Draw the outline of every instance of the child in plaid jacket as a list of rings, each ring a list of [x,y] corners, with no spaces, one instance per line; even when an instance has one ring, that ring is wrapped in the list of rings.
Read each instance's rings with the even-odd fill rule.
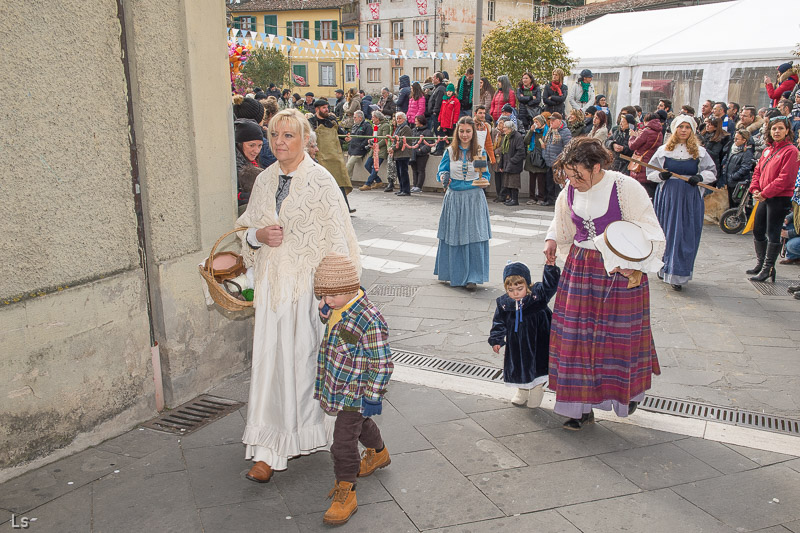
[[[390,458],[377,426],[371,417],[381,414],[383,396],[393,368],[388,340],[388,328],[380,312],[367,298],[360,284],[357,270],[349,257],[333,254],[324,258],[316,270],[314,284],[315,295],[322,298],[320,304],[320,316],[328,325],[319,351],[314,396],[326,412],[336,417],[331,453],[333,457],[336,485],[329,495],[334,500],[323,518],[324,522],[330,524],[344,524],[357,509],[355,489],[357,477],[364,477],[391,463]],[[366,449],[362,458],[357,447],[360,441]]]

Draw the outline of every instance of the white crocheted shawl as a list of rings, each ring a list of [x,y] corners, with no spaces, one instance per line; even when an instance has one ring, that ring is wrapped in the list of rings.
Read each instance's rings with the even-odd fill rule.
[[[614,179],[617,186],[617,194],[622,214],[622,219],[635,223],[641,227],[647,239],[653,243],[653,251],[648,259],[635,265],[631,264],[619,265],[623,268],[633,268],[645,271],[658,271],[663,264],[662,260],[666,244],[665,236],[656,216],[653,206],[643,186],[636,180],[618,172],[607,170],[605,176]],[[555,216],[548,231],[548,235],[555,235],[559,257],[566,258],[574,241],[577,229],[571,218],[571,212],[567,197],[567,188],[565,187],[558,196],[555,208]]]
[[[311,284],[316,268],[324,257],[330,253],[337,253],[350,256],[361,276],[360,249],[343,196],[333,176],[323,167],[315,162],[307,153],[292,177],[289,194],[282,203],[280,217],[276,213],[276,193],[279,181],[280,167],[278,163],[273,164],[258,176],[254,184],[246,211],[236,220],[237,227],[259,228],[277,224],[283,227],[283,243],[277,247],[263,246],[257,250],[250,248],[244,240],[246,231],[238,232],[242,243],[242,256],[247,267],[255,266],[256,289],[261,286],[260,282],[267,274],[271,296],[270,305],[274,309],[289,296],[294,303],[302,295],[311,290]]]

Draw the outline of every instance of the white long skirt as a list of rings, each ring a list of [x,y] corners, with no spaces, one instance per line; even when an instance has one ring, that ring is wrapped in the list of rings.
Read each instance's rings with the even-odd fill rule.
[[[324,332],[324,326],[318,317],[318,305],[313,295],[313,279],[309,279],[309,290],[293,304],[288,296],[274,311],[270,305],[270,291],[266,275],[257,288],[252,368],[246,426],[242,441],[246,446],[246,459],[265,462],[275,470],[285,470],[289,458],[329,449],[332,440],[335,417],[326,415],[313,395],[318,351]]]

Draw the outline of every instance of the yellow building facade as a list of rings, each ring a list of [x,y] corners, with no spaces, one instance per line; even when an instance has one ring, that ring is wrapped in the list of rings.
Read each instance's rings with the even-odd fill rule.
[[[282,37],[273,41],[292,47],[282,52],[289,58],[294,81],[291,91],[303,95],[310,90],[317,97],[333,97],[336,89],[341,88],[347,91],[350,87],[358,88],[359,66],[358,58],[337,58],[330,48],[322,49],[321,45],[314,47],[313,41],[358,45],[358,3],[351,0],[305,0],[302,9],[296,8],[299,3],[283,0],[253,0],[228,6],[233,28]],[[311,40],[311,44],[305,42],[298,44],[290,42],[286,37]],[[305,48],[315,48],[321,51],[317,54],[308,50],[298,51],[297,46]],[[331,48],[339,50],[338,44],[334,44]]]

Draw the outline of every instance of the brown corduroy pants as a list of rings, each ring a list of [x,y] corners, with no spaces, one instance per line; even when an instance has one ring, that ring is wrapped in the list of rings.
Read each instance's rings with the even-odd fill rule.
[[[334,464],[334,472],[337,481],[356,483],[361,459],[358,447],[359,442],[367,448],[379,449],[383,447],[383,441],[379,430],[375,422],[370,418],[364,418],[359,411],[339,411],[337,417],[334,428],[333,444],[330,449]]]

